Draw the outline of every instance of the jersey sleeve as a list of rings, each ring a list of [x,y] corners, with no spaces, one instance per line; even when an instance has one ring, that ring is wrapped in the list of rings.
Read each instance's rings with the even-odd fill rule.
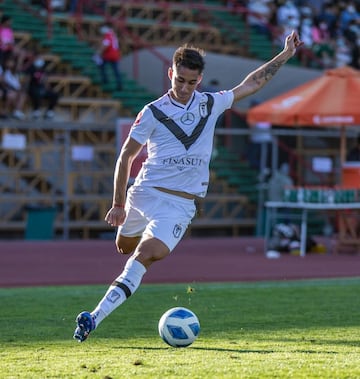
[[[212,93],[211,94],[214,98],[214,103],[216,106],[216,108],[220,113],[232,107],[234,99],[234,96],[233,91],[229,90],[222,90],[224,91],[220,91]]]
[[[133,124],[130,129],[129,136],[139,143],[143,145],[145,144],[151,135],[154,129],[155,125],[153,118],[152,113],[146,105],[138,114]]]

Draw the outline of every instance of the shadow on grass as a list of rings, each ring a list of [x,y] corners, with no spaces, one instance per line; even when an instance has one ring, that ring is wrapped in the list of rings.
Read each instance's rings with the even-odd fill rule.
[[[269,339],[265,338],[257,338],[257,341],[260,341],[273,342],[277,344],[280,343],[288,344],[286,343],[304,344],[304,343],[308,344],[319,345],[319,346],[324,345],[333,345],[353,347],[359,347],[360,345],[360,340],[352,340],[352,341],[340,339],[336,340],[335,339],[331,339],[323,340],[315,338],[273,338]]]
[[[190,346],[186,348],[162,347],[126,346],[122,346],[117,349],[126,349],[131,350],[136,349],[148,351],[153,351],[176,350],[183,350],[188,349],[202,351],[211,351],[231,353],[236,353],[247,354],[251,353],[260,354],[273,354],[282,352],[286,353],[288,352],[287,348],[282,351],[281,349],[276,350],[272,349],[243,349],[239,348],[239,349],[218,348],[204,347]],[[320,351],[305,349],[299,349],[297,350],[293,350],[294,353],[315,354],[337,354],[340,352],[332,351]]]

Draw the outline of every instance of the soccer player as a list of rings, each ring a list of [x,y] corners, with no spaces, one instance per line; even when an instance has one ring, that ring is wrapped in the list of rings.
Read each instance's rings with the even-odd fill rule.
[[[182,46],[175,51],[168,75],[171,82],[171,89],[160,98],[146,105],[138,115],[121,150],[115,166],[113,200],[112,207],[107,213],[105,219],[110,225],[118,227],[116,242],[117,250],[123,254],[132,254],[120,274],[110,286],[104,296],[92,312],[81,312],[76,319],[77,326],[74,333],[74,338],[81,342],[112,312],[137,290],[140,284],[143,276],[153,263],[168,256],[182,238],[195,213],[194,198],[206,196],[209,178],[209,164],[211,155],[215,125],[219,116],[235,102],[261,89],[296,52],[296,48],[302,44],[297,34],[294,30],[286,39],[282,52],[266,63],[246,76],[244,80],[232,89],[211,93],[201,93],[196,90],[202,79],[204,66],[203,52],[197,48]],[[148,156],[137,176],[133,185],[127,190],[130,171],[132,163],[146,143]]]

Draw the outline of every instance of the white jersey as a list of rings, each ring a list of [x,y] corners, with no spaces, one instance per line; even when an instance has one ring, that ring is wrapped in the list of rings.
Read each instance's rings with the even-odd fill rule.
[[[217,119],[224,111],[232,106],[234,97],[232,91],[222,91],[214,93],[201,93],[196,90],[188,103],[184,105],[175,101],[168,93],[144,107],[137,117],[130,131],[130,137],[142,145],[147,144],[147,150],[148,156],[144,163],[135,180],[134,186],[162,187],[173,190],[186,192],[201,197],[206,195],[209,182],[209,166],[213,144],[214,131]]]

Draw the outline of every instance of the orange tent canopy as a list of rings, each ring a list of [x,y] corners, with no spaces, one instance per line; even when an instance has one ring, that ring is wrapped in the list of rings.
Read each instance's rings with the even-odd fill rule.
[[[347,126],[360,125],[360,71],[346,66],[336,69],[326,70],[323,76],[312,80],[287,92],[250,109],[247,114],[247,121],[251,124],[264,121],[269,122],[274,125],[289,126]]]

